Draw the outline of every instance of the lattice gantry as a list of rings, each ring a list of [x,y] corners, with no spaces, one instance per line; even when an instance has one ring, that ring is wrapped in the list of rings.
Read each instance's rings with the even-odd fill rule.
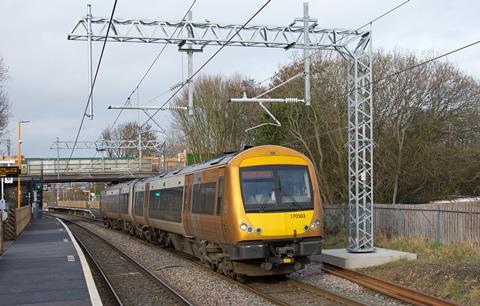
[[[353,45],[354,49],[346,48],[348,55],[348,143],[349,169],[349,243],[348,250],[352,252],[370,252],[374,250],[373,237],[373,140],[372,117],[372,66],[371,33],[369,32],[359,37]]]
[[[189,80],[192,74],[192,65],[191,54],[195,51],[200,51],[207,46],[220,46],[226,44],[230,46],[304,49],[307,56],[308,49],[323,50],[337,50],[348,62],[348,123],[349,207],[349,243],[348,250],[352,252],[373,252],[373,145],[372,122],[372,60],[371,31],[331,29],[321,27],[306,14],[303,25],[297,20],[288,26],[276,26],[258,25],[245,27],[231,41],[227,42],[243,25],[191,21],[191,17],[187,20],[175,22],[135,19],[113,19],[108,41],[124,42],[176,44],[180,50],[189,52]],[[103,41],[106,35],[109,19],[84,16],[78,21],[68,36],[68,40],[83,41]],[[193,110],[190,83],[189,98],[189,111]],[[306,82],[306,92],[309,87]],[[305,77],[309,74],[306,69]]]

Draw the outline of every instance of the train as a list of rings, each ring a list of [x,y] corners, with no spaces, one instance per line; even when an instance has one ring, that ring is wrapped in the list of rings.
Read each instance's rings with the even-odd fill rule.
[[[110,186],[101,193],[100,209],[105,227],[122,230],[145,240],[174,248],[197,258],[205,265],[231,278],[243,281],[249,277],[269,275],[282,275],[301,270],[310,261],[309,256],[322,253],[323,213],[314,166],[306,156],[290,148],[272,145],[264,145],[224,154],[218,158],[151,177],[133,180]]]

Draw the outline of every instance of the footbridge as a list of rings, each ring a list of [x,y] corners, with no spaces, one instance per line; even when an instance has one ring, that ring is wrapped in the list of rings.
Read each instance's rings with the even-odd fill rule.
[[[64,158],[26,158],[22,167],[22,173],[21,177],[22,181],[40,181],[46,183],[85,182],[97,182],[122,181],[154,175],[158,173],[157,168],[152,162],[152,159],[118,158],[100,158],[76,158],[72,159]]]

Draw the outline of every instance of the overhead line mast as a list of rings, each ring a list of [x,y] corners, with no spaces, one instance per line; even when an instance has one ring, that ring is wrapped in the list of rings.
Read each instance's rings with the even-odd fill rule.
[[[222,48],[226,46],[255,47],[286,49],[300,49],[304,51],[305,61],[309,65],[310,50],[330,50],[339,52],[348,62],[347,80],[349,92],[348,99],[348,138],[349,182],[349,252],[374,252],[373,239],[373,146],[372,123],[372,66],[371,29],[344,30],[333,28],[323,28],[310,18],[305,3],[304,10],[304,19],[295,19],[303,24],[293,23],[286,26],[217,24],[210,22],[198,22],[190,20],[177,22],[137,19],[113,19],[111,25],[114,34],[108,37],[109,41],[147,43],[176,44],[180,49],[186,45],[201,51],[207,46],[218,46]],[[107,18],[92,18],[92,41],[104,40],[108,22]],[[83,17],[77,23],[72,31],[68,36],[69,40],[85,41],[88,37],[85,25],[87,21]],[[307,105],[310,101],[310,84],[306,80],[304,99]],[[304,67],[304,78],[309,80],[309,67]],[[305,29],[308,22],[308,30]],[[238,34],[232,37],[232,33]]]

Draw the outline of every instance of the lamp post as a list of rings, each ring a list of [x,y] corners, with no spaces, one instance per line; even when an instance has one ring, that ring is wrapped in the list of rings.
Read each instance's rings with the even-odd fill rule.
[[[18,133],[18,166],[20,171],[20,175],[19,175],[17,180],[18,184],[17,191],[18,191],[17,198],[17,207],[20,208],[21,202],[21,177],[20,179],[22,167],[21,152],[21,141],[22,143],[21,136],[21,124],[31,122],[27,120],[22,120],[24,121],[20,121],[17,123]]]

